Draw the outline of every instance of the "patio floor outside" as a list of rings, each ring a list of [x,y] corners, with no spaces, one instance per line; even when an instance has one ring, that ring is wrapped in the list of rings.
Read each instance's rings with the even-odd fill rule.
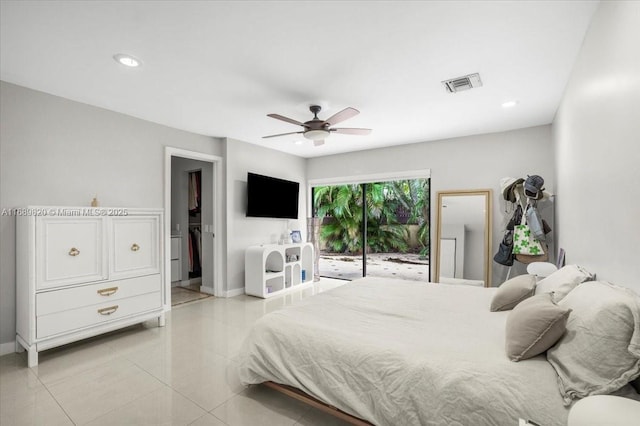
[[[371,253],[367,255],[367,276],[395,278],[425,282],[429,281],[429,260],[420,258],[419,254],[383,253]],[[324,277],[351,280],[362,277],[362,255],[331,254],[321,253],[319,263],[320,276]]]

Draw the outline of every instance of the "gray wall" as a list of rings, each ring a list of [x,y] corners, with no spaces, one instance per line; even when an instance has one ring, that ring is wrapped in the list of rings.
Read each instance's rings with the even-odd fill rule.
[[[87,206],[96,193],[102,206],[143,207],[163,208],[164,146],[171,146],[219,156],[222,151],[222,142],[218,139],[177,130],[117,113],[6,83],[0,81],[0,203],[0,208],[11,208],[29,205],[50,205]],[[15,218],[8,216],[0,216],[0,344],[15,340]]]
[[[545,187],[550,193],[554,191],[555,176],[551,127],[547,125],[498,133],[479,135],[336,155],[309,159],[308,163],[307,176],[308,180],[388,172],[398,172],[423,169],[431,169],[431,182],[432,200],[431,219],[435,224],[436,191],[459,189],[481,189],[488,188],[493,190],[493,199],[492,250],[495,252],[501,239],[503,226],[506,222],[503,215],[505,202],[500,198],[500,179],[505,176],[524,177],[528,174],[537,174],[545,177]],[[492,281],[495,286],[505,280],[507,269],[492,262],[493,266]],[[435,259],[435,229],[431,228],[432,250]],[[522,271],[516,270],[511,275]]]
[[[306,159],[232,139],[226,139],[225,148],[226,170],[227,216],[227,290],[240,289],[244,288],[244,253],[247,247],[254,245],[274,243],[280,235],[288,229],[296,227],[302,231],[305,241],[307,211],[306,204]],[[299,205],[299,220],[275,219],[246,217],[246,199],[247,172],[251,172],[283,179],[300,182]]]
[[[640,291],[638,256],[638,242],[640,235],[640,57],[638,53],[640,39],[640,2],[601,2],[595,14],[574,67],[553,125],[557,176],[557,197],[556,216],[559,233],[559,247],[565,248],[568,262],[581,264],[600,278]]]

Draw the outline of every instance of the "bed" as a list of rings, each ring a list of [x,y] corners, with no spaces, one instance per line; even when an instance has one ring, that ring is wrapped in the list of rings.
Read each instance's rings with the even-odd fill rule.
[[[238,373],[241,382],[246,385],[270,382],[289,386],[328,405],[375,425],[517,425],[519,418],[530,419],[544,426],[565,425],[569,410],[558,391],[556,372],[543,354],[522,362],[511,362],[505,354],[505,324],[508,312],[489,312],[489,306],[497,289],[423,283],[370,277],[354,281],[343,286],[307,299],[293,306],[264,316],[256,323],[240,352]]]

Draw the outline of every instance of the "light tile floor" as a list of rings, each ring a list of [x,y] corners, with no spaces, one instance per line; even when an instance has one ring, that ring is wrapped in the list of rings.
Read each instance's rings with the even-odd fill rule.
[[[338,280],[323,279],[307,289],[265,300],[247,296],[228,298],[209,298],[177,306],[168,314],[166,326],[159,328],[154,321],[40,353],[38,367],[27,368],[26,353],[0,356],[0,425],[170,425],[227,426],[256,425],[341,425],[345,423],[329,415],[262,386],[244,388],[227,372],[246,334],[256,320],[267,313],[346,282]]]

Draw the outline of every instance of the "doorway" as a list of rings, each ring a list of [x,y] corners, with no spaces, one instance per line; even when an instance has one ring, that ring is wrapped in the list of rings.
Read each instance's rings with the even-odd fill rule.
[[[165,280],[167,299],[165,303],[165,311],[173,305],[214,295],[221,295],[219,273],[220,257],[221,251],[219,245],[220,204],[217,198],[221,188],[221,158],[211,155],[167,147],[165,153]]]
[[[312,191],[314,216],[323,218],[320,233],[320,259],[319,264],[320,276],[350,280],[366,276],[372,276],[423,281],[429,281],[430,227],[430,178],[414,178],[339,185],[313,186]]]

